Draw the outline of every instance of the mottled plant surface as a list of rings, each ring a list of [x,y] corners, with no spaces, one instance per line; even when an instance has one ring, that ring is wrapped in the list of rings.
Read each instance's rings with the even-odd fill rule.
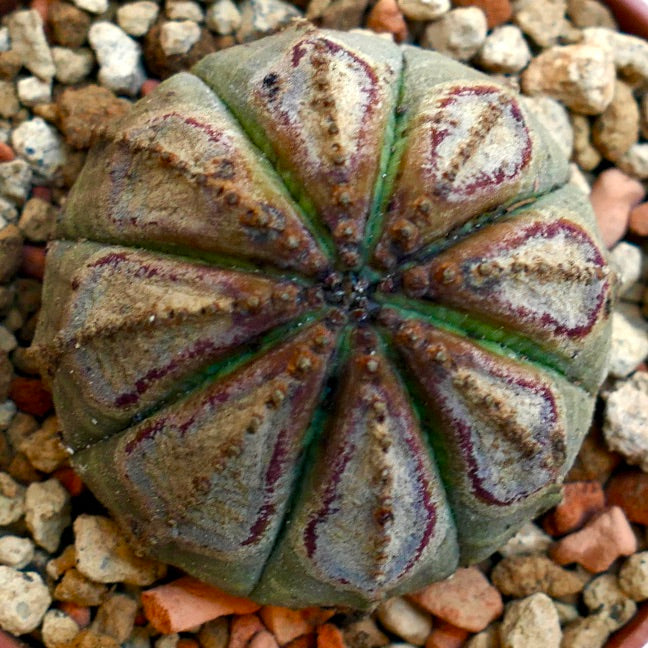
[[[587,198],[566,184],[568,166],[553,142],[508,90],[474,71],[440,55],[361,34],[326,32],[299,23],[278,35],[209,55],[190,72],[173,76],[143,100],[94,147],[70,198],[48,257],[44,304],[35,341],[48,360],[45,369],[76,468],[143,550],[233,592],[284,605],[334,604],[367,607],[388,595],[415,590],[493,552],[524,523],[559,500],[559,486],[588,427],[596,391],[605,373],[611,282]]]

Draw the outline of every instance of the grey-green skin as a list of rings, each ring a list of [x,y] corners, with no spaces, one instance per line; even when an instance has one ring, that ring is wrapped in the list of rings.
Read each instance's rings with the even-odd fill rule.
[[[299,22],[278,35],[209,55],[192,70],[163,82],[95,145],[69,199],[47,262],[43,306],[36,337],[75,467],[141,550],[232,592],[264,602],[296,607],[314,604],[368,608],[388,596],[418,589],[492,553],[523,524],[558,501],[562,482],[589,425],[596,392],[605,374],[612,282],[588,200],[567,181],[567,163],[555,144],[509,90],[469,68],[431,52],[397,46],[375,36],[321,31]]]

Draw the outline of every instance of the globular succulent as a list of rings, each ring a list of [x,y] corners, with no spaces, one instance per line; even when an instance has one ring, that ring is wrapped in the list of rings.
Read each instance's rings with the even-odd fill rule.
[[[587,198],[567,183],[568,167],[557,146],[511,91],[486,76],[442,56],[366,34],[323,31],[301,22],[274,36],[209,55],[190,71],[167,79],[96,143],[70,195],[48,256],[43,303],[36,339],[75,467],[141,550],[234,593],[290,607],[317,604],[369,607],[387,596],[415,590],[495,551],[518,527],[559,500],[560,486],[590,422],[594,398],[605,372],[612,282]]]

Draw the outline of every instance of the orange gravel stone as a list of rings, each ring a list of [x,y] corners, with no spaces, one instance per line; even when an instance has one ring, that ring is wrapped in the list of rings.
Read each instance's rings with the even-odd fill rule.
[[[70,467],[64,467],[56,470],[52,476],[58,480],[64,488],[68,491],[71,496],[77,496],[84,490],[85,486],[83,482],[76,472]]]
[[[41,380],[36,378],[29,378],[17,376],[12,380],[9,396],[14,402],[20,411],[37,416],[43,416],[52,409],[53,405],[51,394],[45,389]]]
[[[248,648],[279,648],[277,641],[273,634],[266,630],[259,632],[250,640],[248,644]]]
[[[367,18],[367,27],[372,30],[378,33],[391,33],[397,42],[402,42],[407,38],[408,32],[407,26],[405,20],[396,0],[378,0],[371,10]]]
[[[313,627],[321,625],[325,623],[336,614],[336,609],[324,608],[316,606],[300,609],[300,613],[305,620]]]
[[[0,162],[6,162],[11,161],[15,158],[15,154],[12,148],[7,144],[3,142],[0,142]]]
[[[611,636],[605,646],[605,648],[645,648],[648,644],[648,603],[644,603],[638,609],[634,617],[624,626],[617,632]]]
[[[148,79],[143,82],[140,90],[143,97],[151,93],[160,83],[160,81],[156,79]]]
[[[329,623],[320,626],[317,630],[317,648],[347,648],[341,631],[338,627]]]
[[[463,645],[469,634],[470,633],[466,630],[445,622],[442,621],[438,624],[436,624],[425,643],[425,648],[459,648]]]
[[[153,627],[159,632],[167,634],[186,630],[218,617],[230,614],[247,614],[258,610],[261,606],[248,599],[230,595],[215,587],[204,583],[192,577],[183,577],[173,582],[150,589],[142,593],[142,603],[145,615]]]
[[[230,627],[230,635],[228,643],[228,648],[245,648],[253,637],[258,633],[267,630],[259,618],[256,614],[246,614],[233,617]]]
[[[580,530],[565,537],[550,548],[550,554],[554,561],[561,565],[577,562],[591,572],[598,573],[605,571],[618,557],[631,555],[637,551],[637,541],[633,531],[622,509],[614,506],[597,514]]]
[[[296,638],[311,632],[313,629],[312,625],[306,620],[300,611],[278,606],[267,605],[262,608],[259,613],[262,620],[265,625],[274,635],[280,645],[286,644]]]
[[[459,568],[452,576],[445,580],[431,585],[409,597],[412,600],[428,611],[451,624],[472,632],[478,632],[484,629],[492,621],[500,616],[504,610],[501,596],[497,589],[493,587],[477,567]]]
[[[633,209],[630,214],[629,229],[633,234],[644,237],[644,236],[648,236],[648,202],[644,202]]]
[[[0,629],[0,648],[27,648],[27,644],[21,641],[12,635]]]
[[[286,644],[285,648],[316,648],[317,644],[317,636],[314,634],[310,634],[306,635],[303,635]]]
[[[625,513],[628,519],[632,522],[648,526],[648,474],[638,470],[633,470],[613,476],[609,481],[605,489],[608,505],[619,506]]]
[[[91,617],[91,611],[88,606],[84,606],[71,602],[61,601],[58,605],[59,609],[76,622],[79,627],[83,629],[90,625]]]
[[[45,263],[46,250],[43,246],[23,245],[22,252],[22,259],[19,268],[19,273],[25,276],[41,280],[43,279]]]
[[[509,0],[453,0],[453,5],[463,7],[472,6],[480,8],[486,15],[488,27],[490,29],[507,21],[512,17],[512,7]]]
[[[578,529],[596,513],[605,507],[605,497],[603,489],[600,483],[596,481],[582,481],[568,483],[563,486],[563,501],[552,509],[542,520],[542,526],[547,533],[553,536],[560,536]]]

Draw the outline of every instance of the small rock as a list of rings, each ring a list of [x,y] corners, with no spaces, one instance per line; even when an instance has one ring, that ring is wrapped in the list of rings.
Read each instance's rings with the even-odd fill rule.
[[[55,609],[51,609],[44,616],[41,629],[42,638],[46,648],[66,648],[66,645],[73,640],[80,631],[79,627],[75,621],[61,610]]]
[[[91,627],[92,630],[98,634],[106,635],[111,637],[121,644],[127,640],[133,629],[138,606],[136,601],[132,598],[124,594],[111,594],[100,606]]]
[[[241,15],[237,7],[232,0],[218,0],[208,7],[206,15],[206,23],[208,28],[215,33],[223,36],[234,34],[239,28],[241,24]]]
[[[508,21],[512,15],[512,8],[510,0],[453,0],[453,6],[465,7],[470,6],[479,8],[486,14],[488,29],[492,29]]]
[[[575,604],[565,603],[561,601],[554,600],[553,602],[558,614],[561,627],[578,619],[581,618]]]
[[[200,23],[204,22],[204,16],[203,11],[199,4],[190,0],[167,0],[165,8],[166,17],[170,20],[182,21],[185,20]]]
[[[629,218],[630,210],[644,198],[645,192],[641,183],[625,174],[618,169],[612,168],[601,173],[593,184],[590,199],[604,243],[607,247],[611,247],[622,238],[626,231]]]
[[[596,481],[578,481],[564,484],[563,489],[563,500],[544,516],[542,523],[543,527],[551,536],[560,536],[578,529],[596,513],[605,507],[605,496],[601,484]]]
[[[31,76],[20,80],[16,84],[18,96],[22,104],[29,106],[33,106],[51,101],[52,94],[51,81],[42,81],[35,76]]]
[[[166,570],[165,566],[158,562],[136,556],[126,542],[114,522],[107,518],[99,516],[81,515],[74,521],[75,543],[77,555],[77,567],[85,575],[95,581],[102,583],[123,582],[135,585],[149,585],[162,576]]]
[[[191,21],[182,21],[180,22],[170,21],[162,24],[160,34],[160,42],[165,55],[169,56],[187,53],[199,39],[201,32],[198,24]]]
[[[66,571],[73,568],[76,563],[76,553],[74,545],[68,545],[61,553],[59,556],[48,561],[46,565],[46,572],[48,576],[54,580],[58,580]]]
[[[598,150],[591,144],[591,130],[589,121],[587,116],[570,113],[573,135],[573,152],[572,159],[585,171],[590,171],[596,168],[600,164],[602,157]]]
[[[576,112],[587,114],[600,114],[611,102],[614,94],[615,70],[610,54],[600,48],[585,44],[550,47],[533,59],[522,75],[522,90],[529,95],[546,94],[563,103]]]
[[[625,377],[632,373],[648,355],[648,322],[644,319],[638,306],[623,301],[612,314],[612,334],[610,355],[608,371],[611,376],[619,378]],[[610,431],[605,436],[610,448],[609,436]],[[619,416],[619,409],[614,409],[615,416]]]
[[[52,47],[52,53],[56,71],[56,78],[60,83],[68,85],[77,84],[86,78],[90,73],[94,65],[94,57],[91,51],[86,48],[82,48],[74,50],[63,47]]]
[[[6,52],[0,52],[0,79],[7,80],[13,80],[21,69],[22,65],[21,55],[13,49]]]
[[[503,606],[500,594],[488,581],[481,571],[475,567],[460,568],[451,576],[443,581],[432,584],[409,597],[427,611],[461,628],[474,632],[478,632],[482,630],[502,613]]]
[[[130,95],[137,95],[145,77],[141,62],[141,53],[140,46],[119,27],[111,23],[102,21],[94,23],[89,31],[88,37],[100,67],[98,78],[100,83],[116,93],[124,93]]]
[[[489,72],[505,74],[514,74],[521,71],[528,63],[531,57],[531,53],[520,29],[514,25],[502,25],[493,30],[486,38],[477,56],[477,63]]]
[[[82,630],[67,646],[67,648],[120,648],[120,645],[112,638],[105,635],[100,635],[90,630]]]
[[[394,597],[383,602],[378,608],[376,612],[378,619],[385,628],[411,644],[421,647],[425,642],[432,629],[432,620],[430,616],[402,597]]]
[[[547,557],[542,555],[530,555],[528,556],[516,556],[504,559],[497,564],[491,574],[491,580],[502,594],[516,598],[522,598],[538,592],[543,592],[550,596],[557,598],[580,592],[584,584],[583,580],[574,572],[569,571],[560,567]]]
[[[568,112],[561,103],[549,97],[541,96],[536,97],[522,97],[522,101],[524,105],[540,123],[555,141],[564,154],[567,159],[571,158],[573,145],[573,133]]]
[[[81,88],[66,88],[59,96],[57,102],[57,110],[60,127],[70,145],[75,148],[86,148],[90,146],[94,136],[107,127],[114,120],[122,116],[129,110],[131,105],[127,100],[116,97],[109,89],[92,84]]]
[[[4,52],[10,49],[11,45],[8,27],[4,26],[0,26],[0,52]]]
[[[502,648],[559,648],[561,644],[561,631],[557,612],[550,598],[542,593],[536,593],[526,598],[514,601],[507,605],[500,631]]]
[[[469,634],[467,630],[455,626],[444,621],[436,623],[429,636],[425,644],[426,648],[460,648],[464,643]]]
[[[626,595],[619,585],[617,576],[613,574],[604,574],[590,581],[583,593],[583,600],[591,612],[597,614],[605,623],[609,632],[613,632],[629,621],[636,612],[637,608],[636,603]]]
[[[108,0],[73,0],[74,4],[80,9],[87,11],[94,14],[102,14],[106,12],[109,4]]]
[[[0,430],[6,430],[15,416],[17,409],[14,402],[10,400],[6,400],[0,404]]]
[[[613,100],[595,121],[592,130],[592,141],[605,158],[613,162],[619,159],[638,141],[639,133],[639,109],[631,88],[621,81],[616,81]]]
[[[81,47],[86,41],[91,19],[85,12],[66,2],[52,2],[48,8],[48,21],[53,33],[55,42],[64,47],[74,49]]]
[[[635,601],[642,601],[648,598],[648,551],[644,551],[631,556],[625,561],[620,570],[619,575],[619,585],[623,592]]]
[[[629,230],[634,234],[638,236],[644,237],[648,236],[648,203],[645,202],[632,209],[629,220]]]
[[[51,601],[48,589],[37,572],[21,572],[8,566],[0,566],[0,626],[3,630],[18,635],[30,632],[38,627]]]
[[[552,543],[552,539],[537,526],[532,522],[528,522],[504,545],[499,549],[499,553],[504,557],[546,553]]]
[[[17,154],[24,158],[32,168],[36,178],[47,180],[51,180],[65,163],[65,153],[62,140],[57,131],[40,117],[36,117],[22,122],[12,133],[12,145]]]
[[[281,0],[246,0],[241,6],[241,25],[237,33],[237,41],[242,42],[251,41],[273,32],[293,19],[301,16],[301,12],[292,5]]]
[[[379,34],[391,34],[397,42],[402,42],[407,38],[408,32],[407,27],[402,13],[396,0],[378,0],[369,13],[366,23],[367,28]]]
[[[625,457],[629,464],[636,465],[648,473],[648,372],[636,372],[632,377],[625,381],[618,383],[608,396],[605,409],[605,418],[603,432],[608,446]],[[648,332],[645,342],[648,356]],[[648,331],[648,323],[645,328]]]
[[[15,336],[4,326],[0,324],[0,351],[5,353],[9,353],[14,350],[17,346],[17,342]]]
[[[402,12],[406,17],[412,20],[423,21],[435,20],[447,13],[450,9],[450,0],[399,0],[399,5]]]
[[[567,7],[567,14],[576,27],[582,28],[593,27],[604,27],[615,30],[617,29],[616,23],[612,14],[608,8],[601,2],[597,0],[568,0]]]
[[[441,53],[461,61],[467,61],[475,55],[485,42],[487,31],[487,24],[485,14],[476,7],[467,7],[452,10],[445,14],[438,20],[429,24],[425,30],[421,43],[425,47],[437,50]]]
[[[54,75],[55,69],[50,50],[44,33],[43,22],[39,13],[33,10],[18,11],[11,13],[8,18],[8,26],[13,50],[19,57],[22,64],[34,74],[44,80],[49,81]]]
[[[95,606],[101,604],[109,590],[106,585],[92,581],[75,568],[71,568],[64,573],[63,578],[58,584],[54,591],[54,598],[60,601],[70,602],[82,606]]]
[[[32,172],[28,163],[21,159],[16,159],[11,161],[0,163],[0,194],[17,202],[21,204],[25,200],[31,185],[32,176]]]
[[[637,541],[630,525],[622,510],[618,507],[612,507],[598,514],[587,523],[583,529],[567,536],[553,545],[550,552],[552,557],[557,563],[562,565],[575,562],[580,564],[589,571],[595,573],[604,571],[620,556],[628,556],[635,552],[637,547]]]
[[[555,45],[563,29],[566,0],[513,0],[513,20],[538,46],[545,48]]]
[[[499,627],[500,627],[498,623],[493,623],[484,630],[479,633],[472,636],[468,640],[464,645],[463,648],[500,648]]]
[[[22,569],[34,558],[34,543],[29,539],[11,535],[0,536],[0,563],[18,569]]]
[[[70,496],[55,478],[42,482],[29,483],[25,495],[25,520],[35,542],[46,550],[52,553],[57,550],[63,530],[69,525],[71,519],[70,512]]]
[[[602,616],[595,614],[572,621],[563,630],[563,637],[561,646],[565,648],[602,648],[610,633],[608,626],[605,620]]]
[[[19,446],[19,450],[25,454],[31,463],[36,469],[46,473],[51,473],[63,464],[69,457],[68,453],[64,445],[63,445],[58,423],[58,419],[54,416],[50,416],[45,420],[40,428],[34,433],[25,439]]]
[[[0,472],[0,525],[8,525],[20,520],[24,513],[25,488],[19,484],[7,473]]]
[[[374,620],[371,616],[366,616],[343,627],[343,634],[346,646],[361,648],[383,648],[389,644],[389,639],[384,633],[380,631]],[[219,646],[205,643],[202,633],[202,628],[210,625],[211,622],[201,628],[200,642],[206,648],[222,648]]]
[[[306,17],[320,26],[334,29],[349,30],[356,28],[360,24],[362,24],[365,11],[369,3],[369,0],[312,0],[308,3]]]
[[[609,54],[621,79],[632,85],[648,85],[648,42],[641,38],[618,32],[611,29],[594,27],[585,29],[582,31],[584,43],[592,45]]]
[[[20,108],[16,91],[15,86],[12,82],[0,80],[0,117],[4,119],[10,118],[16,115]]]
[[[648,639],[648,604],[643,604],[638,610],[636,615],[627,624],[611,637],[606,645],[606,648],[644,648]]]
[[[159,8],[158,4],[150,0],[141,0],[121,5],[117,11],[117,20],[120,27],[128,34],[135,37],[139,37],[146,34],[157,18],[159,12]]]
[[[641,277],[643,260],[641,247],[621,240],[610,252],[609,257],[609,261],[615,272],[617,277],[617,293],[619,297],[623,297]],[[632,220],[632,214],[639,208],[634,208],[631,214],[631,222]],[[641,203],[644,205],[648,205],[648,203]],[[645,214],[648,216],[648,209]]]
[[[9,222],[16,222],[18,218],[18,211],[14,205],[10,202],[3,198],[0,198],[0,216],[4,221]]]
[[[632,176],[642,180],[648,179],[648,143],[644,142],[640,142],[630,147],[626,153],[618,159],[617,164],[619,168]]]
[[[30,198],[25,204],[22,211],[18,226],[25,238],[33,242],[45,242],[50,238],[54,231],[56,220],[56,211],[50,203],[38,198]]]

